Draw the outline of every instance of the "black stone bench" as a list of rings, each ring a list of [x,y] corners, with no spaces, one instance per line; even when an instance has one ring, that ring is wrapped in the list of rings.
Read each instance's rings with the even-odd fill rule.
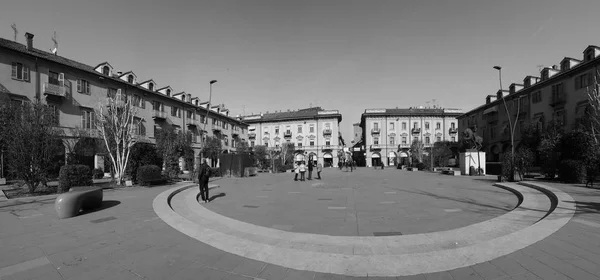
[[[258,168],[254,167],[246,167],[244,170],[244,176],[247,177],[253,176],[257,176],[258,172]]]
[[[59,219],[74,217],[78,215],[81,210],[88,210],[98,208],[102,206],[103,196],[102,188],[96,187],[77,187],[73,188],[70,188],[69,192],[64,193],[58,196],[55,202],[55,208]]]
[[[456,176],[460,176],[461,174],[460,170],[456,170],[449,168],[445,168],[447,169],[442,169],[442,174]]]

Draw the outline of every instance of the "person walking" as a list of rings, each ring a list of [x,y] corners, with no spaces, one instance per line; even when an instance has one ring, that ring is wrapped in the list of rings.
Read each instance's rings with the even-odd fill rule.
[[[321,180],[321,174],[320,176],[323,167],[321,163],[319,162],[317,165],[317,179]]]
[[[199,187],[201,198],[204,203],[207,203],[209,200],[209,193],[208,182],[211,175],[211,170],[207,163],[207,159],[204,159],[199,169],[198,176]]]
[[[305,181],[305,177],[306,167],[304,162],[303,160],[300,164],[299,171],[300,169],[300,174],[301,176],[300,181]]]
[[[313,163],[313,161],[312,157],[309,158],[308,167],[308,178],[306,179],[311,180],[312,180]]]
[[[296,161],[294,164],[294,171],[295,175],[294,177],[294,181],[298,181],[299,169],[299,165]]]

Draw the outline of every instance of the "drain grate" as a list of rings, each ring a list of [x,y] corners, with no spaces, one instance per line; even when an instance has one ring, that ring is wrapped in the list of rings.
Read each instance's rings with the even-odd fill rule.
[[[393,236],[402,235],[402,233],[400,232],[373,232],[373,235],[376,236]]]
[[[320,198],[317,200],[324,201],[330,201],[333,199],[329,198]]]
[[[257,208],[260,206],[250,205],[245,205],[242,207],[251,208]]]
[[[89,221],[92,223],[100,223],[112,220],[116,220],[117,218],[113,216],[109,217],[107,217],[94,220]]]

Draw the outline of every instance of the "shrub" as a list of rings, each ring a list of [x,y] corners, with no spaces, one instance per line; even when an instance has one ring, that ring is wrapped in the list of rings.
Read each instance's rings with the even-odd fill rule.
[[[418,162],[416,166],[418,170],[423,170],[427,169],[427,165],[425,163],[421,162]]]
[[[59,178],[59,183],[58,192],[65,192],[69,190],[69,188],[77,186],[91,186],[93,183],[91,174],[89,166],[83,165],[65,165],[60,169]]]
[[[130,156],[126,172],[126,174],[130,176],[133,181],[137,183],[138,182],[137,177],[139,167],[147,165],[153,165],[161,167],[163,164],[163,160],[159,153],[154,145],[146,143],[137,143],[131,148]]]
[[[97,168],[93,170],[93,178],[96,179],[102,179],[104,176],[104,171],[101,169],[99,168]]]
[[[586,175],[586,169],[585,165],[582,161],[578,160],[564,160],[559,163],[559,178],[566,183],[581,183],[585,181]]]
[[[211,168],[211,176],[209,177],[221,177],[221,175],[220,168],[216,167],[217,168]]]
[[[152,184],[162,180],[160,167],[159,167],[155,165],[145,165],[138,168],[137,169],[137,174],[136,176],[138,184],[144,186],[148,186]]]
[[[558,159],[557,147],[558,143],[555,139],[543,139],[540,143],[538,150],[540,158],[541,166],[543,175],[547,178],[553,179],[556,176]]]

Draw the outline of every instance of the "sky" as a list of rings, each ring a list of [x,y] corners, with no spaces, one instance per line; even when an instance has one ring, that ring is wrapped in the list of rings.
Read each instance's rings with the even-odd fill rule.
[[[11,24],[15,23],[19,31],[17,40],[23,44],[25,31],[34,34],[34,47],[47,50],[53,47],[52,36],[56,30],[59,44],[58,54],[93,66],[108,60],[117,71],[134,71],[140,81],[153,78],[159,87],[170,85],[176,92],[185,91],[205,102],[209,99],[209,80],[219,80],[213,87],[213,104],[223,103],[234,115],[299,109],[314,106],[339,110],[343,117],[340,130],[346,140],[352,139],[352,124],[358,122],[365,109],[437,105],[446,108],[462,108],[465,112],[484,103],[486,95],[493,94],[499,89],[498,72],[491,67],[501,65],[504,89],[512,82],[521,83],[526,75],[539,75],[540,66],[558,65],[564,56],[580,58],[587,45],[600,45],[600,38],[596,31],[600,23],[600,0],[452,0],[379,1],[353,0],[220,0],[208,1],[106,0],[98,1],[76,0],[4,0],[0,10],[0,37],[13,39]]]

